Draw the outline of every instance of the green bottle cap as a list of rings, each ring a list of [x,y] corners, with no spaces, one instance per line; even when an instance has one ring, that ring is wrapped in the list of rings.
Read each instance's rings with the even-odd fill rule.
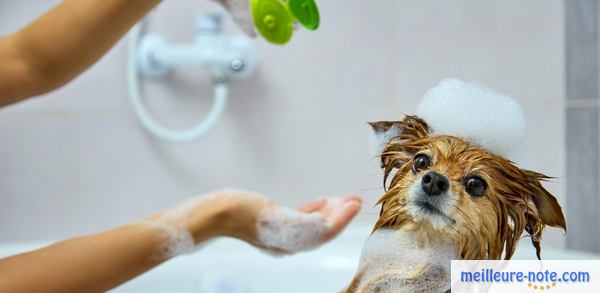
[[[320,21],[320,17],[318,8],[314,0],[288,0],[288,6],[290,10],[296,19],[306,28],[310,30],[315,30],[319,27]]]
[[[293,32],[293,19],[286,9],[286,7],[278,0],[252,0],[252,13],[255,26],[261,35],[268,41],[275,44],[285,44],[290,40]]]

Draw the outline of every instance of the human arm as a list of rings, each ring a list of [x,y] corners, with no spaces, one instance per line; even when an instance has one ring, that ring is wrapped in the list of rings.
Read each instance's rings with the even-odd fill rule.
[[[277,241],[272,241],[262,236],[260,222],[264,215],[269,215],[271,223],[284,228],[289,218],[274,216],[280,208],[264,196],[249,192],[230,190],[224,190],[205,196],[199,197],[141,221],[106,232],[65,241],[40,249],[0,260],[0,292],[102,292],[119,285],[179,254],[191,252],[198,245],[209,239],[221,236],[235,237],[267,250],[278,253],[292,253],[298,250],[296,245],[288,246]],[[321,199],[306,205],[299,210],[307,216],[296,215],[299,222],[313,223],[315,218],[319,218],[326,229],[317,239],[306,238],[309,248],[317,246],[336,236],[356,214],[360,208],[360,200],[355,197],[334,201]],[[313,235],[309,229],[307,235]]]
[[[130,27],[161,2],[160,0],[64,0],[22,29],[14,33],[0,38],[0,107],[51,91],[70,81],[97,61],[128,31]]]

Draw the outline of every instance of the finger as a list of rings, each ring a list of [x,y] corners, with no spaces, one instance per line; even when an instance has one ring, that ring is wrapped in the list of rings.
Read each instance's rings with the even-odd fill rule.
[[[358,196],[350,196],[346,197],[340,197],[326,198],[326,202],[325,207],[321,209],[321,213],[326,217],[330,214],[335,210],[341,207],[345,204],[349,202],[355,202],[359,204],[362,204],[362,199]]]
[[[328,207],[331,207],[340,206],[346,203],[347,202],[354,201],[352,202],[362,203],[362,199],[360,196],[354,195],[353,196],[339,197],[327,198],[328,203]]]
[[[358,213],[360,211],[362,204],[354,200],[352,200],[345,203],[340,207],[335,208],[332,212],[327,218],[326,221],[331,230],[328,234],[328,240],[334,237],[341,232]]]
[[[356,195],[353,195],[349,197],[349,200],[358,201],[356,202],[362,203],[362,198],[360,196]]]
[[[314,201],[303,205],[298,208],[298,209],[300,212],[309,213],[320,210],[327,202],[328,201],[324,198],[318,198],[318,199]]]

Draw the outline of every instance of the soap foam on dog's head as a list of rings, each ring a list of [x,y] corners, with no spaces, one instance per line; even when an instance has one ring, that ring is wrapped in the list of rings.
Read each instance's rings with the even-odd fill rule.
[[[447,79],[440,82],[438,86],[427,91],[416,110],[416,114],[427,122],[431,129],[433,134],[442,135],[451,135],[463,138],[491,152],[517,162],[521,162],[523,158],[523,147],[525,132],[525,119],[521,106],[510,96],[497,92],[481,83],[471,82],[467,83],[456,79]]]

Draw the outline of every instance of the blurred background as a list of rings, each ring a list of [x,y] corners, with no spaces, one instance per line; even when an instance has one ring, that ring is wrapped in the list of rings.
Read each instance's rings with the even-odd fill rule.
[[[383,192],[378,162],[370,157],[368,143],[369,128],[365,121],[400,118],[403,113],[412,113],[421,96],[443,78],[454,77],[466,80],[478,80],[517,99],[524,107],[528,123],[525,167],[556,177],[545,186],[559,199],[568,217],[569,235],[554,229],[547,230],[545,245],[600,252],[598,129],[598,9],[596,0],[574,1],[546,0],[376,1],[318,1],[323,21],[318,32],[297,31],[291,43],[280,48],[257,38],[261,56],[260,68],[250,79],[230,82],[231,94],[226,113],[215,129],[201,140],[186,144],[169,144],[153,138],[140,127],[129,104],[125,74],[127,57],[125,38],[89,71],[67,86],[48,95],[0,110],[0,242],[60,239],[107,229],[138,219],[199,194],[229,186],[262,192],[282,204],[294,206],[319,196],[361,194],[367,203],[356,222],[373,224],[379,211],[373,204]],[[148,103],[160,121],[174,128],[190,126],[205,115],[210,105],[210,80],[204,71],[179,70],[166,79],[145,81]],[[190,42],[193,37],[195,15],[219,8],[213,1],[169,0],[150,15],[150,30],[162,34],[172,41]],[[59,1],[24,0],[0,2],[0,35],[15,31]],[[227,32],[240,33],[227,18]]]

